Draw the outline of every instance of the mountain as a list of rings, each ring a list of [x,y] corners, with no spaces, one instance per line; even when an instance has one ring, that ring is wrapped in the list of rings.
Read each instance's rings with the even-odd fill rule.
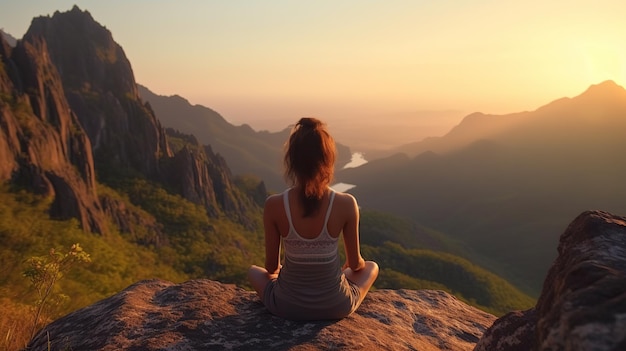
[[[0,48],[0,55],[2,62],[0,73],[0,162],[0,179],[2,183],[9,181],[27,187],[44,196],[51,199],[50,213],[55,217],[64,219],[77,218],[84,228],[96,232],[106,232],[106,223],[100,202],[97,196],[94,166],[91,143],[77,116],[71,109],[66,99],[60,76],[50,60],[46,41],[39,37],[32,37],[21,41],[13,49],[2,37]]]
[[[96,159],[110,159],[106,155],[115,155],[115,163],[107,166],[112,167],[130,168],[150,177],[156,177],[161,170],[160,158],[173,156],[167,145],[165,132],[152,112],[140,100],[131,66],[122,49],[113,39],[109,31],[94,20],[88,12],[83,12],[76,5],[72,10],[64,13],[56,11],[52,17],[43,16],[35,18],[24,37],[25,42],[41,38],[46,42],[50,61],[58,70],[71,109],[75,112],[93,144],[94,155]]]
[[[247,211],[258,211],[245,195],[236,193],[231,171],[221,157],[191,142],[190,147],[180,148],[175,155],[169,146],[173,138],[169,138],[150,106],[141,100],[130,63],[126,57],[122,48],[114,41],[110,32],[94,20],[89,13],[74,6],[73,10],[62,13],[57,11],[52,17],[39,17],[34,19],[24,37],[24,41],[43,40],[46,44],[50,63],[56,67],[70,108],[76,115],[92,144],[96,171],[103,182],[114,182],[121,176],[135,174],[176,189],[186,199],[206,207],[210,215],[217,216],[225,210],[242,222],[248,222]]]
[[[140,99],[130,64],[120,46],[112,40],[111,33],[93,19],[89,13],[75,6],[72,10],[35,18],[25,36],[13,47],[0,37],[0,300],[7,313],[0,317],[0,334],[12,337],[31,329],[33,318],[25,307],[37,303],[28,280],[22,275],[28,258],[46,259],[77,242],[91,254],[94,264],[64,276],[64,282],[55,288],[72,296],[70,301],[61,301],[43,314],[45,318],[53,318],[116,292],[135,280],[165,276],[178,282],[193,277],[208,277],[226,282],[246,284],[245,270],[251,262],[260,262],[262,201],[267,195],[264,184],[257,179],[233,176],[225,160],[205,145],[200,145],[194,137],[163,128],[148,104]]]
[[[162,96],[154,93],[144,86],[138,86],[140,96],[148,102],[159,118],[160,122],[165,126],[187,134],[193,134],[200,143],[211,146],[214,151],[222,156],[228,163],[234,174],[252,174],[261,178],[268,189],[275,192],[282,191],[286,186],[283,175],[283,165],[282,160],[285,142],[288,138],[290,131],[288,127],[279,132],[255,131],[248,125],[235,126],[231,124],[217,112],[205,106],[191,104],[185,99],[177,95],[171,96]],[[351,152],[347,146],[337,143],[338,158],[336,167],[340,168],[351,160]],[[293,123],[297,122],[296,116]]]
[[[11,47],[15,47],[17,43],[17,39],[8,33],[7,33],[2,29],[0,29],[0,36],[4,38],[4,39]]]
[[[564,137],[558,130],[566,115],[573,118],[563,132],[564,133],[577,125],[582,129],[589,123],[594,123],[591,118],[602,118],[595,121],[596,125],[600,123],[610,123],[614,120],[620,121],[619,111],[608,111],[612,108],[610,103],[624,97],[624,89],[612,81],[606,81],[599,84],[591,86],[587,91],[575,98],[563,98],[555,101],[535,111],[515,113],[502,116],[494,115],[487,115],[479,112],[466,116],[458,126],[442,137],[433,137],[420,141],[401,146],[395,149],[390,153],[405,153],[410,156],[415,156],[426,151],[431,151],[437,153],[446,153],[460,149],[479,139],[492,139],[505,141],[510,137],[515,137],[508,132],[517,133],[521,130],[525,130],[519,137],[528,137],[540,133],[541,129],[553,134],[553,139]]]
[[[613,82],[608,81],[591,87],[577,97],[557,100],[534,111],[501,116],[474,114],[467,117],[445,136],[414,144],[407,151],[416,156],[397,155],[389,158],[376,160],[358,168],[343,170],[336,175],[340,181],[357,185],[350,191],[358,198],[362,208],[386,211],[410,218],[426,226],[445,233],[462,242],[473,255],[471,259],[509,279],[535,296],[541,284],[542,275],[554,257],[557,235],[576,214],[591,208],[626,214],[626,183],[626,164],[620,161],[626,151],[626,91]]]
[[[224,159],[199,143],[191,136],[173,132],[167,133],[147,104],[139,98],[131,67],[122,50],[112,39],[111,33],[95,21],[89,13],[75,7],[70,11],[34,19],[28,31],[14,49],[2,38],[0,49],[0,181],[3,195],[27,199],[14,206],[15,210],[26,207],[41,208],[55,221],[76,221],[84,233],[97,233],[111,241],[97,245],[123,247],[130,251],[142,252],[146,257],[159,253],[163,258],[154,259],[153,271],[162,271],[164,266],[176,266],[179,273],[199,272],[235,280],[233,270],[242,270],[258,253],[258,232],[262,201],[267,194],[263,182],[234,177]],[[31,253],[39,243],[69,241],[71,230],[53,231],[54,222],[35,221],[30,228],[21,232],[10,218],[23,218],[8,210],[1,214],[7,229],[2,236],[4,253],[15,259],[3,263],[20,273],[18,252]],[[190,254],[189,241],[203,242]],[[36,238],[28,244],[19,243],[29,237]],[[34,193],[34,197],[15,194]],[[40,228],[37,223],[50,223]],[[83,242],[94,239],[83,237]]]

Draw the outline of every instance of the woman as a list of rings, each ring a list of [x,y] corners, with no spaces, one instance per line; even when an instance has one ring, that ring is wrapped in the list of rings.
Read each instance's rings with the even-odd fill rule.
[[[252,265],[248,274],[252,285],[268,310],[275,315],[291,320],[310,320],[339,319],[347,316],[357,309],[378,275],[378,266],[375,262],[363,260],[360,252],[359,235],[359,210],[355,198],[349,194],[336,192],[329,188],[333,175],[336,151],[334,141],[320,120],[313,118],[302,118],[293,129],[288,141],[284,158],[286,179],[293,185],[282,193],[268,197],[265,204],[264,213],[265,246],[266,252],[265,268]],[[342,232],[347,262],[342,267],[338,253],[339,236]],[[284,248],[285,258],[282,267],[280,261],[281,240]]]

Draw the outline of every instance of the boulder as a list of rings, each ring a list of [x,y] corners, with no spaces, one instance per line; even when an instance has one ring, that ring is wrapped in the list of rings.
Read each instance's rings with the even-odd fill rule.
[[[296,322],[282,319],[272,315],[266,310],[254,292],[214,281],[199,279],[178,284],[161,280],[140,281],[117,294],[59,319],[42,329],[28,345],[28,350],[260,350],[422,350],[471,350],[484,332],[495,320],[494,316],[465,304],[446,292],[431,290],[379,290],[370,292],[359,309],[352,315],[337,321]]]
[[[566,350],[571,351],[578,350],[611,351],[626,350],[626,218],[599,211],[587,211],[578,216],[561,235],[557,258],[551,267],[544,282],[543,290],[535,307],[526,311],[512,312],[498,319],[485,333],[474,349],[476,351],[511,350]]]

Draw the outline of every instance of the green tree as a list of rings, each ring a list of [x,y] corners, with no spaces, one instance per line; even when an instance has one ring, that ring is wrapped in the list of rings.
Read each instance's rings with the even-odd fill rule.
[[[72,245],[67,253],[60,252],[52,248],[49,252],[47,256],[37,257],[32,257],[27,260],[27,268],[23,271],[23,275],[28,278],[37,292],[38,296],[31,333],[31,338],[34,337],[35,332],[39,323],[39,319],[45,305],[52,293],[56,282],[77,263],[86,263],[91,262],[90,255],[84,251],[80,245],[77,243]]]

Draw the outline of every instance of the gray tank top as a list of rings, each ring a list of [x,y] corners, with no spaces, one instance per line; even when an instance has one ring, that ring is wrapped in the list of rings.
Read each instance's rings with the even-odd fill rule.
[[[284,192],[284,205],[290,226],[288,235],[282,239],[286,258],[277,278],[272,280],[266,285],[262,300],[264,304],[271,313],[288,319],[301,320],[339,319],[351,314],[359,305],[361,301],[359,288],[348,280],[343,273],[338,253],[338,238],[334,238],[328,233],[327,224],[335,196],[335,192],[331,192],[329,207],[326,214],[323,228],[318,236],[312,239],[304,238],[298,234],[293,225],[288,199],[289,189]]]
[[[295,263],[308,264],[322,264],[331,262],[338,258],[338,238],[333,238],[328,231],[327,226],[333,203],[335,196],[335,192],[331,190],[329,205],[325,217],[323,227],[319,235],[311,239],[305,238],[298,234],[293,224],[288,197],[289,189],[283,194],[284,205],[289,224],[289,230],[288,234],[283,240],[285,254],[289,260]]]

